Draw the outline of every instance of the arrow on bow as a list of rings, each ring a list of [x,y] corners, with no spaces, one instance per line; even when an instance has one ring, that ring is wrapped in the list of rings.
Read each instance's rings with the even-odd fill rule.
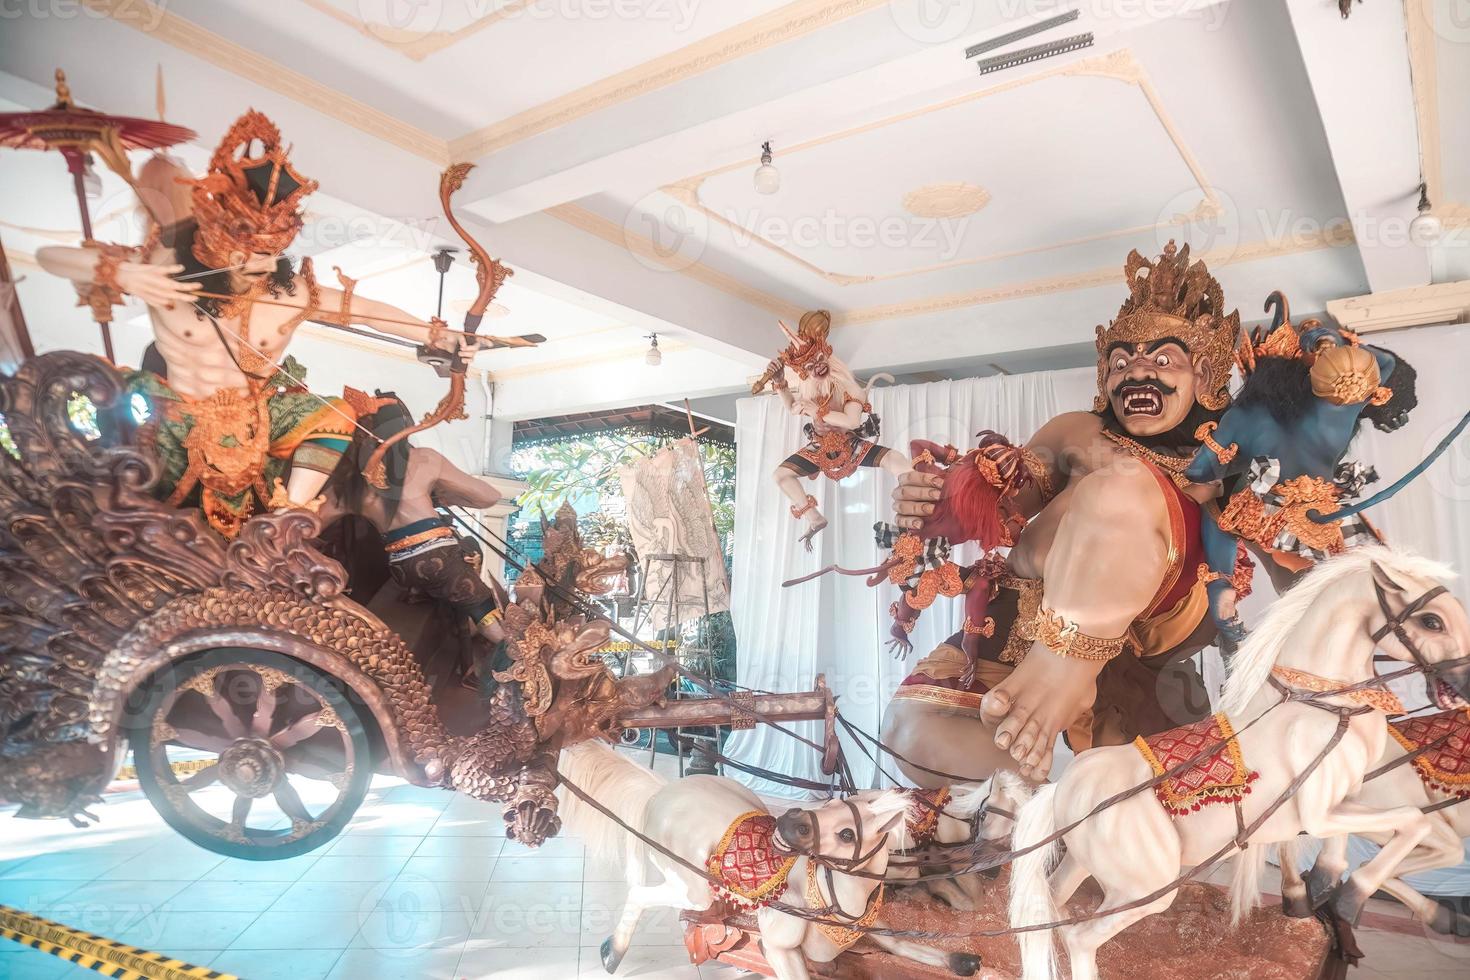
[[[467,311],[463,325],[463,333],[473,336],[477,332],[485,313],[500,287],[513,271],[490,256],[484,247],[473,238],[453,214],[450,198],[461,188],[474,163],[453,164],[441,175],[439,193],[442,209],[450,225],[467,246],[476,268],[478,295]],[[363,472],[367,480],[379,490],[387,489],[386,454],[392,446],[408,437],[445,421],[465,419],[464,401],[466,361],[456,355],[448,368],[449,390],[439,404],[417,424],[397,432],[380,443],[369,458]],[[434,364],[434,353],[427,348],[419,348],[419,359]]]

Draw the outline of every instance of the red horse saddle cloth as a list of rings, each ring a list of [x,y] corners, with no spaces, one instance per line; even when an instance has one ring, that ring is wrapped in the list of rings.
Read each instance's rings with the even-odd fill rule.
[[[1437,746],[1428,749],[1414,759],[1412,763],[1426,787],[1460,799],[1470,799],[1470,710],[1456,709],[1425,716],[1411,718],[1389,723],[1390,733],[1406,751],[1413,753],[1437,742]]]
[[[762,811],[751,811],[740,816],[732,823],[708,858],[707,867],[710,874],[720,880],[721,886],[711,886],[717,897],[738,908],[753,909],[767,905],[778,898],[787,885],[787,878],[797,857],[779,849],[774,838],[776,818]]]
[[[1258,778],[1258,773],[1246,768],[1238,740],[1226,716],[1221,713],[1195,723],[1146,737],[1136,737],[1134,744],[1158,777],[1191,760],[1196,761],[1156,785],[1154,791],[1161,804],[1172,814],[1185,815],[1213,803],[1239,803],[1250,791],[1250,784]]]

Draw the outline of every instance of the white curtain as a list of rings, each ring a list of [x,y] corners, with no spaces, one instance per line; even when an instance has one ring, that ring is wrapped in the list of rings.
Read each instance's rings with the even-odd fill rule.
[[[739,642],[738,682],[772,692],[806,690],[820,672],[839,697],[842,713],[867,732],[878,733],[887,699],[908,670],[883,649],[888,627],[887,605],[897,596],[893,587],[867,588],[862,579],[832,575],[786,590],[781,582],[833,563],[852,568],[869,568],[882,558],[872,539],[873,522],[891,519],[892,479],[875,469],[862,469],[838,485],[824,478],[806,483],[831,525],[816,538],[814,553],[803,552],[796,540],[802,529],[770,477],[777,464],[803,444],[799,423],[774,395],[742,400],[738,405],[736,528],[732,613]],[[978,430],[989,428],[1021,441],[1058,412],[1090,408],[1096,373],[1083,369],[874,389],[873,404],[882,419],[881,444],[906,450],[909,439],[921,437],[969,448]],[[1366,338],[1397,353],[1417,369],[1419,405],[1405,429],[1386,435],[1366,425],[1348,456],[1374,464],[1382,478],[1368,493],[1388,485],[1424,457],[1470,406],[1470,326],[1456,325],[1409,329]],[[1367,513],[1392,544],[1436,557],[1470,575],[1470,434],[1465,435],[1422,477],[1392,499]],[[811,779],[821,779],[814,752],[779,732],[763,726],[731,736],[727,752],[734,758],[775,771]],[[915,650],[909,664],[959,628],[962,612],[957,600],[940,599],[923,614],[912,636]],[[1470,867],[1414,877],[1428,892],[1470,894]],[[859,785],[874,782],[874,767],[856,746],[844,743]],[[1248,622],[1272,596],[1265,574],[1244,607]],[[791,789],[768,781],[746,779],[758,792],[791,796]],[[1204,662],[1207,682],[1223,678],[1217,655],[1209,651]],[[1422,685],[1408,685],[1400,692],[1411,707],[1423,703]],[[1463,578],[1452,585],[1461,601],[1470,601],[1470,589]],[[793,725],[807,737],[820,739],[818,724]]]

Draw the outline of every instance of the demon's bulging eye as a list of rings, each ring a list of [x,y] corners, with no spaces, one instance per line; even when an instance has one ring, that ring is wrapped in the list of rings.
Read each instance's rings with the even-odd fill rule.
[[[1155,363],[1161,367],[1167,367],[1170,363],[1170,356],[1166,353],[1160,353],[1155,356]]]
[[[1112,370],[1117,371],[1122,371],[1127,367],[1128,361],[1126,357],[1118,356],[1113,360]]]

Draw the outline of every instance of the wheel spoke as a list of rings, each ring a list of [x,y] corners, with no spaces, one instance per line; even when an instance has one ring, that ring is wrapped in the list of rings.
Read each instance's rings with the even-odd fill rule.
[[[219,693],[215,692],[205,695],[206,702],[224,727],[226,733],[233,739],[245,738],[248,732],[228,700]]]
[[[210,735],[190,729],[174,728],[174,737],[170,740],[184,747],[218,754],[224,751],[233,744],[233,739]]]
[[[262,677],[261,685],[250,725],[250,734],[257,738],[266,738],[270,733],[270,728],[278,700],[276,692],[277,685],[269,683]]]
[[[311,737],[323,728],[319,723],[324,714],[318,711],[307,715],[299,719],[280,732],[270,736],[269,740],[272,746],[279,750],[287,749]]]
[[[277,803],[285,814],[293,819],[309,823],[314,819],[306,808],[297,791],[291,784],[288,779],[283,776],[274,791],[274,796]]]
[[[237,796],[232,810],[232,825],[243,833],[245,829],[247,820],[253,805],[253,798],[245,796]]]
[[[213,763],[179,782],[180,787],[191,793],[217,782],[219,777],[219,763]]]

